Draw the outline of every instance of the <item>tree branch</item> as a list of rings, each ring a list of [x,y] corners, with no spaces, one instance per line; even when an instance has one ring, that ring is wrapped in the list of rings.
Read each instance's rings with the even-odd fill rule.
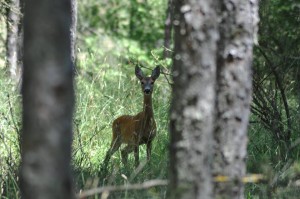
[[[275,68],[272,62],[269,58],[261,48],[258,48],[260,52],[269,64],[273,73],[281,95],[281,99],[282,98],[285,111],[287,120],[287,127],[288,125],[287,132],[287,142],[290,139],[291,135],[291,131],[292,127],[290,115],[289,111],[289,107],[283,86],[280,78],[279,75],[276,70],[276,66]]]
[[[135,190],[148,189],[152,187],[159,186],[164,186],[168,185],[168,181],[167,180],[163,180],[155,179],[157,180],[152,180],[146,181],[141,184],[131,184],[116,186],[112,186],[100,187],[88,190],[82,192],[77,195],[77,198],[83,198],[106,192],[120,191],[129,190]]]

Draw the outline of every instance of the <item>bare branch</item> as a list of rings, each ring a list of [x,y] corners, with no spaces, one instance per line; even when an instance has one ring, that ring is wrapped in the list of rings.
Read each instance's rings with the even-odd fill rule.
[[[155,179],[157,180],[152,180],[146,181],[141,184],[131,184],[116,186],[112,186],[100,187],[88,190],[82,192],[77,195],[77,198],[83,198],[106,192],[122,191],[127,190],[135,190],[148,189],[152,187],[159,186],[164,186],[168,185],[168,181],[167,180],[163,180]]]
[[[163,67],[163,70],[161,70],[161,74],[163,74],[169,85],[172,85],[173,84],[169,79],[167,76],[172,76],[172,74],[168,72],[165,71],[168,71],[167,68],[160,63],[159,65],[162,69]],[[128,62],[132,64],[135,66],[137,64],[142,68],[144,68],[148,70],[153,70],[150,68],[145,66],[141,63],[140,62],[136,63],[136,64],[130,61]],[[157,62],[161,62],[157,59],[159,58],[157,58],[153,55],[152,50],[151,52],[153,56],[156,60]]]
[[[262,48],[258,48],[261,54],[262,54],[265,59],[269,64],[274,75],[276,83],[279,89],[283,103],[287,120],[287,127],[288,125],[287,134],[287,139],[285,140],[289,140],[291,136],[291,132],[292,126],[288,103],[284,88],[282,84],[282,80],[279,75],[277,71],[276,72],[276,68],[273,64],[273,63],[266,54],[263,50]]]

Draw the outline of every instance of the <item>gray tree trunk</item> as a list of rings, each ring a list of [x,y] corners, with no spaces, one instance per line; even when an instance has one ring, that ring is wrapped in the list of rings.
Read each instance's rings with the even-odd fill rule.
[[[21,68],[20,68],[18,63],[19,53],[18,49],[19,23],[21,18],[20,5],[20,0],[8,0],[6,1],[9,6],[7,9],[6,14],[7,19],[6,20],[7,31],[6,46],[6,66],[10,76],[13,80],[18,81],[20,77],[21,73]]]
[[[71,58],[73,65],[73,70],[77,69],[76,68],[76,42],[77,20],[77,0],[71,0],[71,12],[72,18],[70,30],[71,44]]]
[[[71,9],[71,4],[70,0],[27,0],[25,5],[24,32],[24,67],[22,91],[23,99],[23,112],[22,151],[21,172],[20,177],[22,198],[27,199],[43,198],[44,199],[61,199],[74,198],[70,168],[71,154],[72,126],[72,117],[74,102],[74,97],[72,67],[70,43]]]
[[[168,0],[168,4],[166,12],[166,17],[164,31],[164,43],[163,58],[169,58],[171,54],[170,48],[172,36],[172,31],[173,23],[172,25],[173,19],[173,11],[174,13],[173,6],[173,0]]]
[[[216,56],[218,35],[216,5],[211,1],[201,0],[197,1],[193,0],[188,0],[184,1],[174,0],[174,27],[175,45],[173,61],[173,78],[174,84],[172,89],[173,93],[170,116],[171,147],[170,152],[170,174],[169,197],[179,199],[192,199],[196,198],[208,199],[212,198],[213,191],[211,169],[212,158],[214,105],[215,95]]]
[[[257,13],[258,9],[257,0],[246,1],[242,0],[231,1],[227,0],[213,2],[202,0],[188,0],[182,1],[176,0],[175,4],[174,19],[173,23],[175,28],[175,45],[173,61],[173,95],[170,113],[170,128],[171,138],[170,161],[170,175],[169,198],[195,198],[243,198],[244,187],[241,180],[245,173],[245,164],[247,141],[247,128],[250,109],[251,92],[252,88],[251,75],[252,50],[257,28],[258,17]],[[223,183],[213,182],[212,175],[230,176],[229,182]]]
[[[258,4],[257,0],[246,1],[242,0],[224,0],[222,3],[220,13],[222,17],[219,26],[220,38],[218,46],[217,79],[216,113],[214,138],[215,142],[214,153],[214,174],[228,176],[231,180],[226,183],[220,183],[216,182],[214,188],[215,198],[238,199],[244,198],[244,186],[242,179],[246,173],[247,136],[247,131],[252,90],[252,72],[251,68],[252,62],[252,54],[255,36],[257,32],[258,14]]]

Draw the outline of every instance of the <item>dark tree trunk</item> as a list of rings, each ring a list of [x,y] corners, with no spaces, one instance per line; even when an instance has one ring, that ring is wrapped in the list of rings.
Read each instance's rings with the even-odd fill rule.
[[[25,5],[24,32],[24,67],[22,91],[23,99],[23,117],[22,146],[21,185],[21,194],[24,199],[47,198],[51,199],[55,198],[60,199],[74,198],[70,168],[71,154],[72,126],[72,117],[74,102],[74,97],[72,67],[70,30],[71,22],[71,0],[27,0]]]
[[[295,79],[299,81],[296,81],[296,86],[294,87],[296,87],[295,91],[296,89],[298,100],[298,110],[297,108],[298,112],[298,116],[300,120],[300,67],[296,69],[295,78]],[[300,121],[299,119],[298,121]]]
[[[218,45],[217,80],[216,111],[214,139],[215,140],[214,155],[214,174],[228,176],[230,181],[226,183],[215,183],[215,198],[224,198],[237,199],[244,198],[244,187],[242,180],[246,173],[247,136],[247,129],[249,117],[252,88],[252,54],[255,36],[257,31],[258,15],[258,2],[255,0],[251,1],[237,0],[232,1],[224,0],[222,3],[220,12],[221,22],[219,25],[220,39]]]
[[[130,0],[130,13],[129,28],[129,36],[130,38],[134,38],[135,34],[135,26],[134,24],[135,18],[136,8],[135,10],[136,4],[136,0]]]
[[[203,0],[195,1],[191,0],[181,1],[174,1],[174,32],[175,46],[173,58],[173,77],[174,83],[172,89],[173,93],[170,116],[171,149],[170,150],[170,176],[169,197],[180,199],[198,198],[208,199],[212,198],[212,182],[211,167],[212,157],[214,105],[215,93],[216,55],[218,34],[216,10],[216,5],[210,1]]]

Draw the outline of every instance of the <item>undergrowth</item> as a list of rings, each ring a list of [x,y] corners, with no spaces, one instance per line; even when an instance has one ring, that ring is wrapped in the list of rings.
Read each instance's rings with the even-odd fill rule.
[[[150,162],[146,162],[146,150],[145,146],[140,147],[141,168],[135,169],[133,155],[129,155],[129,164],[125,167],[121,162],[119,151],[111,159],[107,173],[100,175],[99,170],[105,155],[110,145],[112,134],[111,124],[114,119],[121,115],[126,114],[134,115],[142,110],[143,97],[141,89],[134,72],[135,63],[128,61],[132,58],[121,56],[126,47],[104,51],[95,47],[95,42],[101,42],[101,38],[95,39],[83,40],[85,48],[79,49],[75,79],[76,107],[74,111],[73,128],[72,163],[76,192],[101,186],[112,185],[120,185],[132,183],[140,183],[153,179],[167,179],[169,135],[168,134],[168,113],[170,97],[170,85],[162,74],[155,84],[153,96],[153,105],[157,129],[157,135],[153,142],[152,156]],[[19,198],[18,170],[20,162],[19,138],[21,125],[21,113],[20,108],[21,100],[20,91],[10,79],[2,67],[0,77],[0,82],[2,89],[0,96],[0,111],[1,115],[0,126],[0,198]],[[132,191],[111,193],[109,198],[165,198],[166,187],[158,187],[142,191]],[[147,58],[142,62],[148,69],[154,69],[156,60]],[[141,50],[137,48],[133,53],[127,53],[134,57],[134,53]],[[144,73],[148,74],[152,71],[144,68]],[[90,40],[94,41],[89,45]],[[96,196],[90,198],[100,198]]]

